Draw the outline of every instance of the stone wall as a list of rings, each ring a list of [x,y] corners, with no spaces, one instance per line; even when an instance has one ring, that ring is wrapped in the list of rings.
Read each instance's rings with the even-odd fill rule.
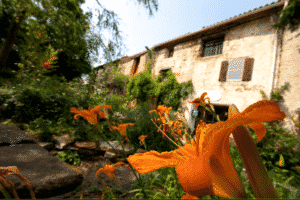
[[[275,78],[275,85],[274,83],[275,88],[279,88],[285,84],[285,82],[290,82],[290,89],[283,94],[284,101],[280,107],[286,114],[293,117],[296,123],[300,124],[300,119],[298,114],[295,112],[300,109],[300,67],[299,63],[300,59],[300,29],[292,33],[292,32],[287,29],[284,32],[282,40],[282,50],[280,54],[280,58],[278,72]],[[295,127],[291,117],[287,117],[284,121],[283,125],[294,132],[294,134],[300,136],[300,132],[299,128]]]

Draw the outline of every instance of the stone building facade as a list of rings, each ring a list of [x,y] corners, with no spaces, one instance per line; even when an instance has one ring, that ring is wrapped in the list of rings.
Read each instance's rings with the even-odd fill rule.
[[[196,32],[187,34],[165,42],[156,45],[152,47],[154,57],[151,66],[153,77],[155,78],[166,70],[171,69],[177,80],[180,84],[191,80],[193,84],[195,92],[186,99],[183,99],[180,106],[191,129],[194,130],[196,122],[202,117],[193,117],[191,113],[197,109],[189,102],[200,96],[203,92],[207,92],[221,119],[226,120],[228,115],[227,111],[230,104],[235,104],[241,112],[252,104],[263,99],[260,90],[264,91],[270,98],[271,92],[282,86],[288,81],[290,85],[290,90],[283,93],[284,101],[280,107],[288,116],[281,125],[291,130],[295,135],[299,135],[299,130],[292,121],[290,116],[292,116],[297,123],[300,123],[299,115],[295,112],[300,108],[300,65],[298,64],[300,60],[300,29],[292,33],[287,29],[283,30],[277,30],[272,27],[280,17],[278,12],[288,5],[288,1],[278,1],[240,15],[201,29]],[[149,58],[146,50],[133,56],[127,56],[120,59],[120,67],[124,75],[131,77],[146,70],[146,65]],[[203,117],[207,123],[215,123],[210,115],[207,112]]]

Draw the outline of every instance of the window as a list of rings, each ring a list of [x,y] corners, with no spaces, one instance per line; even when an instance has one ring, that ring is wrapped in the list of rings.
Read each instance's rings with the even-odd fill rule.
[[[173,57],[174,51],[174,47],[172,47],[167,50],[169,50],[168,54],[168,58]]]
[[[166,70],[161,70],[160,73],[161,76],[164,82],[165,81],[167,80],[167,74],[166,76],[167,71],[171,70],[169,69],[164,69]]]
[[[140,57],[139,57],[135,59],[134,65],[132,73],[132,76],[134,76],[138,69],[140,60]]]
[[[253,58],[243,57],[239,58],[237,58],[230,61],[223,61],[221,67],[219,81],[223,82],[227,80],[228,81],[250,81],[252,77],[253,66],[254,60]]]
[[[203,112],[200,105],[198,108],[198,116],[196,117],[195,124],[195,130],[200,122],[200,120],[202,120],[207,124],[213,124],[218,122],[213,116],[212,114],[204,109],[204,111]],[[225,105],[213,105],[216,113],[219,117],[221,121],[226,121],[228,118],[228,109],[229,107]],[[195,131],[194,132],[195,135]]]
[[[219,54],[222,54],[223,45],[224,39],[224,37],[221,38],[212,40],[208,40],[204,42],[203,47],[203,57],[207,56],[211,56]]]

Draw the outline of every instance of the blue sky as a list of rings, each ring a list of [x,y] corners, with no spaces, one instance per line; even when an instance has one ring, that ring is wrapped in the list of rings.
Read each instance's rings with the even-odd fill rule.
[[[99,0],[102,6],[109,10],[113,11],[118,15],[119,21],[119,28],[122,32],[123,42],[127,49],[124,55],[130,56],[145,50],[145,46],[151,47],[155,45],[183,35],[189,33],[201,30],[203,26],[209,26],[256,8],[273,2],[277,2],[277,0],[158,0],[158,9],[150,18],[148,10],[138,3],[137,0]],[[81,6],[84,12],[89,11],[88,7],[92,8],[93,16],[93,24],[96,25],[97,21],[98,12],[94,12],[96,8],[100,8],[96,1],[97,0],[86,0],[86,3]],[[105,38],[110,38],[112,37],[106,30],[103,34]],[[100,62],[93,64],[93,68],[104,62],[100,63]]]

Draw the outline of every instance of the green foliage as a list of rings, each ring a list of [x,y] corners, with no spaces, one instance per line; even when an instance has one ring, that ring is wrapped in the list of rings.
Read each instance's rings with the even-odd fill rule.
[[[121,69],[119,67],[119,63],[118,61],[114,61],[114,62],[107,63],[105,66],[105,70],[101,73],[100,72],[99,76],[96,81],[96,73],[92,74],[90,80],[94,83],[95,87],[103,90],[104,89],[112,90],[113,87],[121,88],[123,90],[124,87],[125,89],[128,82],[129,82],[129,78],[121,73]],[[105,92],[105,96],[108,92],[108,90],[106,94]]]
[[[126,90],[126,96],[127,100],[132,100],[136,98],[140,101],[142,102],[146,102],[148,96],[157,96],[159,95],[159,91],[158,86],[151,76],[151,71],[149,65],[151,64],[152,60],[153,59],[150,59],[147,65],[147,69],[145,72],[137,74],[137,75],[132,78],[131,79],[127,85]]]
[[[91,72],[92,67],[89,60],[89,56],[87,44],[87,41],[84,37],[87,31],[89,15],[83,13],[82,9],[79,9],[81,2],[77,1],[73,1],[72,6],[68,2],[70,1],[65,1],[60,3],[56,2],[51,2],[53,7],[46,9],[33,8],[36,9],[35,15],[37,20],[31,20],[25,21],[22,25],[23,28],[27,27],[28,28],[26,40],[21,44],[19,49],[23,58],[24,64],[28,64],[24,61],[30,61],[34,66],[39,67],[41,66],[41,62],[40,58],[45,50],[47,46],[51,45],[55,50],[62,49],[62,51],[58,53],[58,59],[56,65],[59,67],[55,70],[50,72],[45,76],[51,76],[55,75],[59,76],[63,76],[69,81],[75,77],[79,77],[83,74]],[[39,40],[36,36],[35,30],[40,30],[41,34]],[[50,13],[49,10],[53,11],[53,8],[60,8],[56,11]],[[43,7],[46,7],[47,3],[42,3]],[[51,17],[51,23],[47,22]],[[37,59],[30,58],[37,56]],[[30,69],[33,71],[37,69]]]
[[[266,135],[260,143],[256,143],[256,139],[257,137],[253,129],[249,125],[248,127],[257,147],[260,156],[267,171],[268,175],[273,183],[282,183],[288,180],[288,184],[293,187],[298,188],[300,181],[300,170],[294,167],[298,165],[300,159],[299,152],[293,150],[293,148],[297,142],[293,135],[289,134],[287,130],[281,127],[269,126],[268,123],[265,123],[267,130]],[[242,169],[245,168],[236,146],[230,145],[230,155],[237,172],[240,176],[246,191],[248,198],[255,198],[254,194],[250,185],[249,179],[246,176],[245,178],[246,172]],[[290,188],[288,191],[281,192],[284,188],[277,185],[275,188],[280,198],[284,198],[287,194],[291,194],[293,192]],[[279,157],[281,153],[284,157],[286,166],[280,167],[278,163]],[[279,155],[278,149],[274,148],[280,144],[286,146],[282,148]],[[278,143],[278,139],[282,139],[280,143]]]
[[[46,78],[42,83],[34,82],[25,84],[25,83],[18,85],[11,85],[7,87],[1,88],[1,110],[1,118],[8,119],[12,117],[15,122],[26,123],[30,124],[32,129],[39,130],[42,125],[48,127],[53,133],[57,132],[56,126],[58,126],[66,128],[71,127],[75,129],[75,133],[82,134],[86,131],[86,127],[83,125],[74,126],[74,121],[78,121],[73,118],[75,114],[70,112],[70,108],[74,107],[80,110],[80,106],[88,110],[88,106],[94,104],[96,100],[95,100],[77,89],[68,85],[69,83],[64,84],[61,82],[51,78]],[[52,123],[43,123],[40,119],[47,120]],[[83,119],[84,123],[87,121]],[[50,84],[53,87],[49,87]],[[76,132],[77,128],[78,132]]]
[[[177,146],[176,146],[166,138],[167,137],[162,138],[162,134],[161,132],[157,132],[158,130],[156,126],[152,123],[151,119],[154,119],[153,114],[153,113],[149,114],[149,104],[146,102],[142,103],[141,104],[141,105],[137,107],[137,109],[129,113],[127,121],[134,123],[134,126],[127,129],[127,136],[130,141],[131,144],[137,148],[140,148],[139,140],[139,136],[143,135],[147,135],[147,138],[145,140],[147,148],[147,150],[154,150],[160,152],[160,153],[164,151],[171,151],[177,149]],[[173,136],[171,136],[167,133],[168,136],[174,140]],[[158,126],[162,123],[160,122],[159,121]]]
[[[146,71],[135,76],[130,80],[126,88],[127,99],[132,101],[135,97],[142,102],[145,102],[149,96],[155,96],[159,97],[158,105],[164,105],[168,107],[172,107],[172,109],[177,110],[179,106],[181,98],[185,98],[193,92],[193,85],[191,81],[185,83],[179,84],[171,70],[166,73],[167,81],[163,81],[161,75],[155,80],[152,78],[151,73],[150,65],[152,62],[152,51],[148,51],[150,59],[147,65],[147,69]]]
[[[74,139],[76,141],[88,141],[88,132],[90,131],[89,126],[89,124],[86,119],[80,118],[77,120],[72,119],[72,124],[74,128],[71,135]]]
[[[14,114],[17,101],[15,98],[15,93],[17,93],[13,91],[3,87],[4,88],[0,88],[0,95],[1,93],[0,100],[0,111],[1,109],[0,115],[0,119],[9,118],[11,118]]]
[[[189,82],[181,83],[180,85],[181,89],[180,87],[180,96],[183,98],[187,98],[190,94],[194,92],[193,87],[192,81],[187,81]]]
[[[166,81],[162,81],[162,77],[161,79],[160,75],[157,81],[159,85],[158,87],[159,93],[159,99],[160,99],[158,103],[160,105],[164,105],[168,107],[172,107],[172,109],[177,110],[180,104],[181,99],[183,98],[187,98],[189,94],[193,93],[193,85],[191,81],[185,83],[179,84],[171,70],[170,70],[166,73],[167,79]]]
[[[126,89],[127,97],[128,100],[132,100],[136,98],[141,101],[143,102],[147,101],[147,97],[150,96],[155,96],[156,93],[157,95],[157,87],[151,76],[147,73],[143,72],[145,73],[140,73],[132,78],[128,84]]]
[[[19,69],[16,63],[20,63],[20,53],[16,50],[19,48],[20,42],[22,42],[25,38],[25,30],[21,28],[19,30],[18,36],[11,50],[6,63],[6,67],[1,72],[1,79],[3,78],[7,78],[11,79],[16,77],[16,73]],[[1,26],[0,35],[0,47],[3,47],[4,42],[7,37],[7,34],[11,25],[13,19],[13,15],[16,11],[10,7],[12,7],[12,2],[7,0],[3,0],[2,3],[0,10],[1,10],[0,19],[0,28]]]
[[[279,122],[274,122],[272,126],[267,123],[265,125],[267,129],[266,135],[261,142],[257,145],[262,158],[267,162],[264,163],[268,171],[274,166],[291,171],[293,171],[299,175],[300,175],[299,171],[295,167],[299,165],[300,153],[294,150],[293,148],[299,148],[298,143],[299,145],[299,139],[295,136],[289,133],[287,129],[278,126]],[[278,162],[280,157],[281,154],[284,158],[285,165],[283,167],[279,166]]]
[[[40,117],[40,118],[35,119],[34,121],[30,123],[30,127],[34,127],[34,130],[38,130],[42,132],[41,133],[39,136],[40,141],[45,142],[55,143],[52,137],[52,133],[49,128],[53,126],[53,122],[51,120],[45,119],[44,119]]]
[[[123,105],[126,101],[122,95],[118,95],[114,94],[114,95],[107,96],[105,100],[105,104],[108,105],[112,106],[112,109],[108,109],[109,116],[111,116],[116,112],[121,111],[119,112],[124,113],[125,109],[124,109]]]
[[[143,181],[143,184],[147,187],[146,191],[149,197],[148,199],[181,199],[182,197],[185,193],[182,189],[178,182],[178,181],[175,169],[171,167],[165,167],[167,168],[163,168],[151,173],[141,174],[140,176]],[[140,198],[145,198],[143,194],[141,192],[137,192],[133,198],[135,199]],[[153,188],[167,188],[167,192],[166,193],[162,192],[154,191]],[[136,181],[131,184],[131,188],[139,188],[139,183],[137,179]],[[134,191],[139,191],[142,189],[137,189]]]
[[[37,118],[42,115],[42,96],[40,92],[38,91],[27,88],[27,89],[22,90],[18,96],[16,97],[18,101],[20,104],[16,107],[14,120],[17,122],[24,123],[28,123],[34,119]]]
[[[282,10],[277,14],[282,14],[281,18],[278,21],[273,27],[274,28],[278,28],[283,29],[288,26],[289,26],[290,31],[293,32],[299,28],[300,20],[300,2],[297,0],[292,0],[288,6],[284,9]]]
[[[77,165],[81,163],[80,157],[77,152],[73,152],[70,150],[66,150],[62,152],[57,153],[59,154],[54,157],[56,157],[62,161],[69,164],[73,165]]]

